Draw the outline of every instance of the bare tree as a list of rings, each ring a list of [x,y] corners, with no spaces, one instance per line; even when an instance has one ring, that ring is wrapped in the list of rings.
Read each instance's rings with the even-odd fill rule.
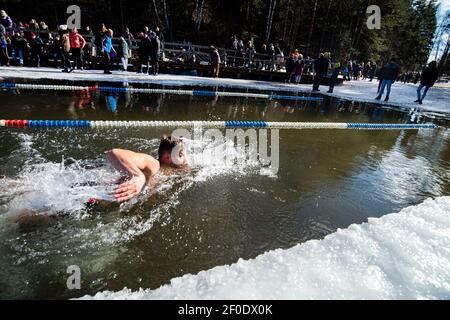
[[[196,27],[197,31],[199,31],[201,26],[201,23],[203,19],[203,12],[204,4],[204,0],[197,0],[196,3],[196,10],[195,8],[196,16]]]
[[[448,30],[450,21],[449,16],[448,14],[447,16],[443,17],[442,20],[437,29],[435,38],[434,43],[436,47],[436,51],[434,60],[437,60],[438,58],[439,53],[443,37]]]
[[[273,22],[273,18],[277,1],[275,0],[270,0],[269,7],[268,17],[266,25],[266,44],[269,40],[270,36]]]
[[[168,11],[167,7],[166,0],[162,0],[163,4],[164,15],[165,21],[165,26],[167,31],[169,31],[170,37],[171,41],[172,39],[172,29],[171,31],[168,15]]]
[[[160,25],[161,24],[161,20],[160,20],[158,11],[156,3],[156,0],[153,0],[153,5],[156,21],[157,21],[157,25]]]
[[[322,31],[319,48],[320,53],[322,50],[323,44],[325,36],[325,32],[327,29],[328,23],[326,23],[323,28]],[[329,1],[325,18],[325,21],[328,22],[329,15],[330,11],[333,1],[334,0],[329,0]]]
[[[306,48],[306,52],[309,53],[310,45],[312,36],[314,29],[315,20],[317,8],[318,2],[318,0],[315,0],[314,5],[312,16],[312,19],[310,29],[308,34],[308,38]]]
[[[289,14],[290,14],[292,10],[291,9],[291,0],[288,0],[288,2],[286,6],[285,19],[284,24],[283,39],[286,39],[287,27]]]
[[[443,71],[448,59],[450,51],[450,35],[448,35],[446,46],[442,55],[439,61],[438,67],[439,73],[439,77],[441,77]]]
[[[354,39],[353,47],[356,48],[358,47],[363,29],[365,25],[365,21],[366,17],[365,15],[358,15],[357,23],[355,33],[356,37]],[[363,13],[364,12],[366,12],[363,10],[369,6],[369,0],[365,0],[367,1],[360,7]]]
[[[300,4],[295,6],[295,9],[293,14],[290,28],[289,33],[289,50],[292,49],[295,45],[295,41],[296,41],[299,28],[302,21],[303,14],[305,6],[302,4],[304,4],[304,0],[300,0],[298,4]]]

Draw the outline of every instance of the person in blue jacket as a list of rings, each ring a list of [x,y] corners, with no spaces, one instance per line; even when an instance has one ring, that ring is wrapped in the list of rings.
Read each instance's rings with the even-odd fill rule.
[[[103,52],[104,72],[106,74],[112,74],[111,70],[111,54],[115,52],[113,48],[111,34],[110,30],[105,31],[105,36],[103,40]]]

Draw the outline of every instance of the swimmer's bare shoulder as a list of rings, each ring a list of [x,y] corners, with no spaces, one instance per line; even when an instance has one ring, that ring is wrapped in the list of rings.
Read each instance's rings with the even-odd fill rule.
[[[105,153],[108,160],[116,170],[123,171],[132,175],[139,175],[141,171],[145,175],[149,177],[156,175],[160,169],[160,162],[156,159],[150,155],[144,153],[140,153],[129,150],[115,148],[106,152]],[[139,171],[135,169],[139,169]]]
[[[122,202],[127,201],[139,194],[147,183],[160,171],[160,162],[153,157],[147,154],[134,152],[129,150],[119,149],[113,149],[105,153],[108,160],[114,168],[129,175],[130,179],[126,182],[121,184],[116,188],[114,196],[117,202]]]

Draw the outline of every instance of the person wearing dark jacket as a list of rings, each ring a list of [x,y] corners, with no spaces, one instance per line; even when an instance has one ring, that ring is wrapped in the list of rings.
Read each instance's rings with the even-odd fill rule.
[[[337,81],[339,74],[341,70],[341,66],[340,62],[335,62],[334,65],[334,69],[330,78],[329,83],[329,89],[328,93],[333,93],[334,87]]]
[[[48,48],[48,58],[52,58],[50,59],[54,61],[54,65],[55,69],[60,67],[60,62],[63,63],[64,59],[62,55],[63,50],[62,47],[61,39],[59,33],[56,33],[53,37],[51,43]]]
[[[27,52],[28,52],[29,46],[27,41],[24,36],[24,32],[15,31],[15,33],[11,40],[11,45],[12,51],[13,61],[16,61],[17,57],[19,60],[19,66],[23,66],[24,62],[24,58]]]
[[[219,76],[220,65],[221,61],[219,52],[218,51],[214,46],[210,46],[210,60],[212,68],[212,74],[213,78],[218,78]]]
[[[392,85],[396,80],[400,71],[400,67],[399,66],[396,62],[396,58],[391,58],[390,62],[384,66],[380,72],[381,88],[379,95],[376,98],[376,100],[380,100],[382,97],[384,93],[385,88],[387,88],[387,92],[386,96],[385,101],[389,101],[390,94]]]
[[[99,29],[95,35],[94,40],[95,55],[99,57],[101,57],[103,53],[103,44],[105,39],[106,31],[102,26],[100,30]]]
[[[292,74],[293,74],[295,67],[296,61],[295,63],[294,57],[294,53],[292,52],[288,59],[286,59],[285,67],[286,69],[286,77],[285,82],[290,83],[291,83]]]
[[[438,74],[437,63],[436,61],[431,61],[428,65],[423,71],[420,80],[420,84],[417,90],[418,100],[414,101],[417,103],[422,104],[423,100],[425,97],[429,89],[430,88],[434,85],[438,78]],[[421,94],[421,92],[423,88],[425,88],[423,94]]]
[[[159,37],[153,31],[152,36],[150,42],[150,60],[153,72],[153,76],[154,74],[156,76],[159,72],[159,58],[160,54],[161,44]]]
[[[139,67],[138,73],[143,73],[144,67],[145,65],[147,68],[147,73],[149,73],[150,67],[149,63],[150,57],[150,53],[151,41],[149,38],[147,33],[143,32],[142,31],[139,35],[140,40],[139,45],[139,49],[138,51],[140,59],[140,69]]]
[[[320,91],[319,89],[320,83],[323,77],[327,75],[328,71],[329,64],[329,60],[327,59],[323,53],[319,54],[319,58],[314,61],[314,70],[315,74],[313,86],[313,91]]]
[[[154,32],[158,38],[161,43],[164,42],[164,35],[163,33],[158,26],[155,28],[155,32]]]
[[[43,53],[44,43],[40,37],[37,37],[35,33],[31,33],[31,40],[32,38],[30,45],[30,62],[31,66],[38,67],[39,69],[43,55]]]
[[[136,43],[135,39],[133,35],[130,31],[128,27],[124,29],[126,30],[125,31],[123,36],[128,45],[129,48],[132,48],[135,44]]]
[[[375,61],[371,63],[371,65],[369,73],[370,82],[372,82],[374,77],[375,77],[377,69],[377,65]]]

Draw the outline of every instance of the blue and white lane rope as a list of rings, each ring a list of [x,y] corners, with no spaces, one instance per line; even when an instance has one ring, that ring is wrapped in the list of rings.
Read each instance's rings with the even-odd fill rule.
[[[198,96],[214,97],[218,96],[229,97],[236,97],[257,98],[273,100],[288,100],[311,101],[323,101],[323,98],[319,97],[296,96],[290,95],[267,94],[238,92],[221,92],[217,91],[195,90],[159,89],[127,87],[85,86],[50,85],[38,84],[27,84],[5,83],[0,82],[0,88],[14,89],[31,90],[58,91],[94,91],[114,93],[126,92],[139,93],[146,93],[151,94],[153,93],[166,94]]]
[[[276,122],[254,121],[101,121],[79,120],[0,120],[0,127],[17,128],[108,128],[121,127],[125,128],[132,127],[174,128],[185,127],[193,127],[216,128],[222,129],[229,128],[260,128],[283,129],[348,129],[371,130],[403,130],[434,129],[438,127],[434,124],[393,124],[371,123],[336,123],[314,122]]]

